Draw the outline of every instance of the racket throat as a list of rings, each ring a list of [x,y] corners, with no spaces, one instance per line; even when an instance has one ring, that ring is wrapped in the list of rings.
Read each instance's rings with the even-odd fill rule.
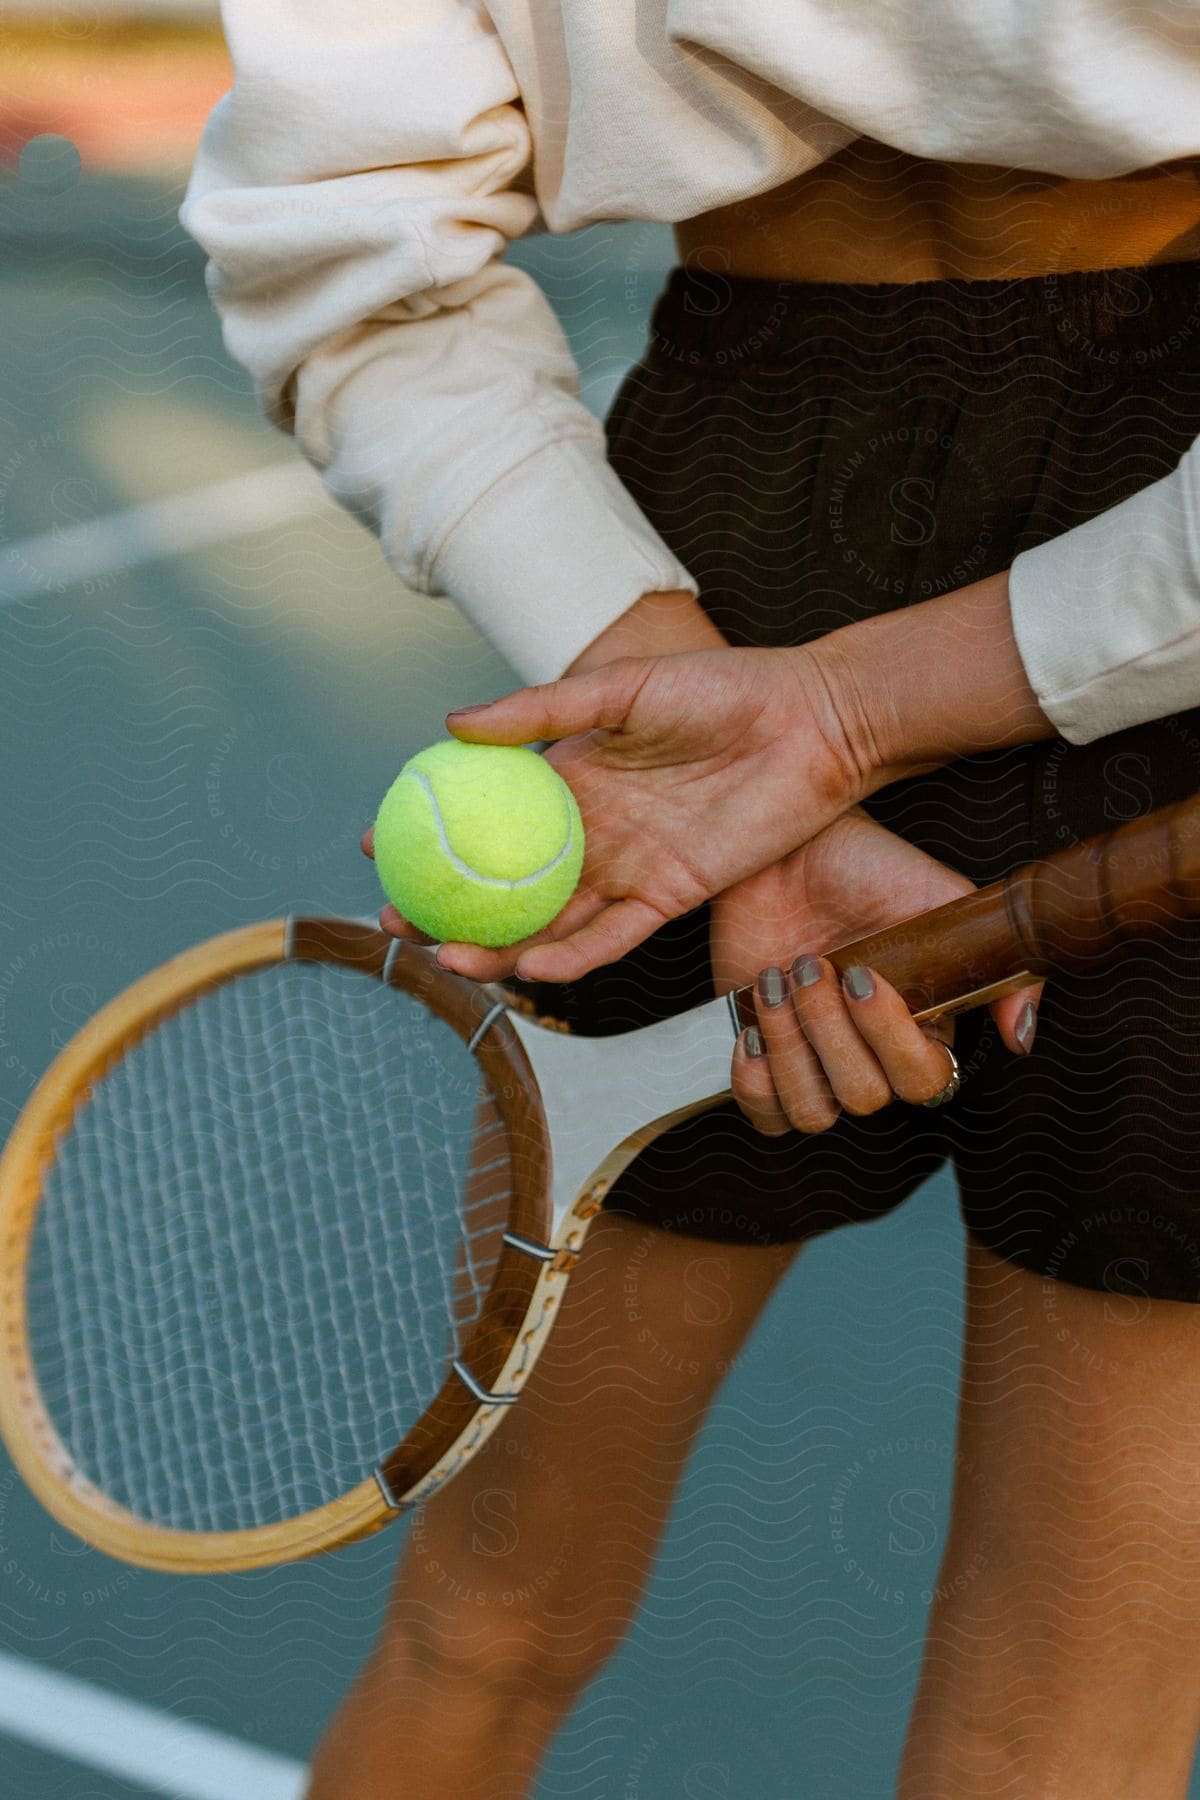
[[[683,1014],[638,1030],[602,1038],[567,1035],[510,1012],[508,1018],[529,1057],[545,1111],[552,1150],[552,1223],[549,1250],[580,1195],[600,1181],[612,1180],[642,1148],[674,1123],[718,1103],[729,1094],[731,1057],[739,1026],[728,997],[721,997]]]

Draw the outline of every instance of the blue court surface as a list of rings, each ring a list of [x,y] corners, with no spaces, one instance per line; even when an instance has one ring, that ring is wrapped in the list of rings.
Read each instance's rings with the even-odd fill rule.
[[[288,443],[260,422],[245,378],[227,360],[201,283],[201,259],[174,222],[179,193],[154,183],[73,177],[51,157],[0,184],[0,323],[6,348],[0,376],[0,1131],[6,1131],[47,1061],[97,1005],[174,951],[235,924],[293,911],[372,912],[377,890],[356,838],[404,757],[441,734],[445,708],[498,693],[510,680],[495,656],[446,605],[407,594],[362,529],[330,507]],[[960,1333],[962,1237],[949,1184],[939,1179],[889,1222],[820,1242],[794,1270],[729,1379],[699,1448],[644,1608],[631,1637],[560,1736],[537,1792],[547,1800],[883,1800],[890,1793],[947,1518]],[[296,1800],[304,1759],[372,1643],[402,1528],[320,1562],[228,1578],[183,1579],[136,1572],[100,1557],[50,1521],[0,1460],[0,1792],[27,1800],[107,1800],[146,1794],[193,1800]],[[589,403],[602,412],[639,344],[672,248],[663,228],[630,226],[519,247],[560,311],[583,367]]]

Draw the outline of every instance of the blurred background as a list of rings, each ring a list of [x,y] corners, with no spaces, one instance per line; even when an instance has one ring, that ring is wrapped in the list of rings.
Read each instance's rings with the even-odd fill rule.
[[[441,734],[445,708],[503,690],[508,672],[448,606],[407,594],[364,532],[330,506],[289,443],[261,423],[245,378],[225,357],[194,249],[175,217],[202,120],[229,80],[214,8],[179,0],[129,7],[24,2],[0,23],[0,998],[0,1131],[6,1132],[45,1065],[95,1007],[175,950],[235,924],[302,909],[366,913],[378,902],[356,838],[404,758]],[[892,1784],[948,1511],[960,1317],[961,1234],[949,1185],[940,1179],[885,1224],[823,1241],[803,1259],[730,1378],[698,1452],[639,1624],[558,1740],[538,1800],[885,1800]],[[320,1562],[221,1580],[176,1579],[123,1569],[72,1539],[29,1498],[0,1454],[0,1792],[35,1800],[171,1795],[186,1800],[280,1800],[300,1794],[302,1762],[373,1641],[402,1530]],[[664,228],[629,225],[522,243],[512,254],[540,278],[572,337],[590,406],[601,414],[640,343],[672,250]]]

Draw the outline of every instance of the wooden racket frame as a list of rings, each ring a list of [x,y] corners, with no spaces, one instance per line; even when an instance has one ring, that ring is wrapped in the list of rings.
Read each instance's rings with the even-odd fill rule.
[[[620,1038],[592,1040],[585,1070],[562,1042],[514,1017],[512,997],[442,971],[431,955],[361,922],[312,918],[251,925],[198,945],[146,976],[104,1007],[63,1050],[34,1090],[0,1158],[0,1430],[25,1481],[53,1516],[94,1546],[138,1565],[179,1572],[223,1572],[306,1558],[367,1536],[438,1489],[485,1442],[533,1368],[608,1182],[666,1125],[723,1099],[734,1033],[756,1019],[753,990],[745,988],[635,1034],[661,1058],[663,1079],[680,1104],[649,1118],[639,1073]],[[33,1370],[26,1325],[26,1275],[30,1242],[45,1178],[59,1142],[96,1081],[149,1030],[204,992],[243,974],[292,958],[356,969],[417,997],[456,1031],[475,1054],[501,1112],[515,1180],[508,1231],[480,1317],[428,1412],[370,1476],[340,1498],[296,1519],[240,1531],[192,1534],[156,1527],[108,1499],[75,1466],[49,1419]],[[991,887],[827,953],[837,968],[864,962],[897,985],[916,1018],[929,1020],[979,1004],[1047,972],[1087,971],[1130,941],[1170,938],[1184,921],[1200,919],[1200,801],[1199,795],[1015,870]],[[559,1158],[557,1214],[552,1212],[552,1163],[546,1105],[552,1103],[557,1129],[588,1108],[597,1083],[605,1078],[626,1098],[626,1127]],[[544,1086],[540,1087],[521,1036],[534,1048]],[[575,1084],[558,1080],[573,1060]],[[582,1178],[575,1189],[564,1164]]]
[[[560,1233],[568,1247],[550,1250],[550,1150],[545,1117],[531,1067],[498,995],[441,969],[427,952],[403,945],[375,927],[346,919],[275,919],[237,929],[193,947],[141,978],[101,1009],[65,1047],[34,1089],[0,1158],[0,1430],[22,1479],[53,1517],[97,1549],[140,1566],[173,1572],[229,1572],[307,1558],[371,1535],[442,1484],[485,1440],[531,1369],[599,1198],[583,1197]],[[294,1519],[222,1532],[190,1532],[157,1526],[111,1500],[79,1470],[53,1424],[38,1385],[27,1332],[27,1276],[30,1246],[45,1183],[60,1140],[99,1079],[148,1032],[203,994],[236,978],[288,960],[312,961],[355,970],[417,997],[471,1046],[503,1120],[514,1181],[507,1229],[518,1244],[503,1243],[479,1317],[430,1408],[373,1473],[344,1495]]]

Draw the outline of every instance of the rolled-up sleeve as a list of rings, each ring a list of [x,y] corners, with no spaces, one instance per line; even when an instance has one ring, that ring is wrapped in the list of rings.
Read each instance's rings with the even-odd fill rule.
[[[1195,443],[1173,472],[1092,520],[1014,559],[1010,577],[1012,619],[1018,649],[1043,711],[1064,738],[1082,744],[1130,726],[1200,706],[1200,442]]]
[[[251,373],[268,416],[293,435],[338,498],[378,533],[390,563],[410,588],[454,599],[527,680],[549,679],[645,592],[696,586],[609,468],[602,427],[580,401],[578,371],[555,315],[533,278],[502,260],[506,245],[534,224],[538,206],[528,190],[533,146],[511,63],[483,6],[459,0],[225,0],[224,20],[236,81],[208,122],[184,206],[182,221],[209,256],[209,283],[231,355]]]

